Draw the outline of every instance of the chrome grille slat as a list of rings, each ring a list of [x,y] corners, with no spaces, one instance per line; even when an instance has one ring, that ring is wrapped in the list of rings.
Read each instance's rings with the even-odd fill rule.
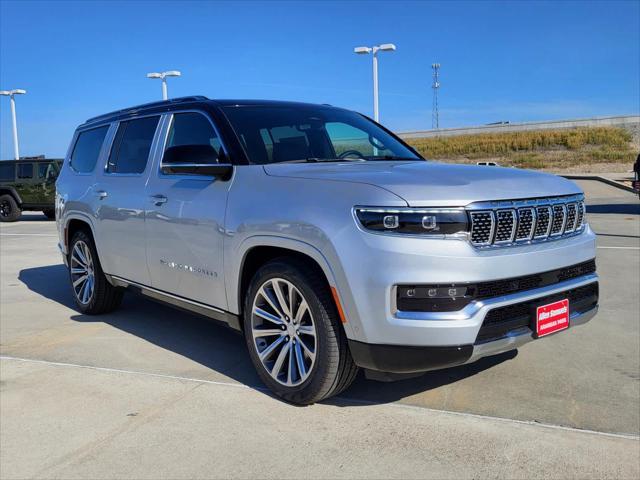
[[[566,205],[567,213],[566,224],[565,228],[564,233],[570,233],[576,230],[577,211],[577,203],[571,203]]]
[[[494,243],[497,244],[509,243],[513,242],[514,237],[517,225],[515,210],[498,210],[496,213],[496,229]]]
[[[490,245],[493,241],[493,237],[495,226],[495,217],[493,211],[479,211],[471,213],[471,220],[472,228],[471,241],[476,245]]]
[[[469,213],[471,228],[470,239],[472,244],[477,247],[500,247],[559,239],[582,232],[585,224],[585,210],[583,197],[576,195],[571,196],[524,200],[487,202],[480,202],[467,207]]]
[[[562,235],[565,227],[566,219],[566,206],[563,204],[557,204],[552,207],[553,214],[552,215],[552,223],[551,230],[549,235],[553,237],[557,236]]]
[[[545,206],[536,208],[537,220],[534,237],[536,239],[542,239],[547,238],[550,232],[551,226],[552,210],[550,206]]]

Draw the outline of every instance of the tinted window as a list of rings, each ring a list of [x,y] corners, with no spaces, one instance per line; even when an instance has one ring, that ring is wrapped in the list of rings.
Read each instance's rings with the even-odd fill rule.
[[[15,164],[12,163],[8,164],[4,162],[0,162],[0,181],[15,181]]]
[[[29,163],[27,164],[18,164],[18,172],[17,177],[20,179],[29,179],[33,178],[33,164]]]
[[[223,109],[245,149],[250,161],[258,164],[312,159],[316,161],[341,159],[348,160],[422,160],[415,153],[394,136],[381,128],[375,123],[356,113],[340,109],[321,106],[230,106]]]
[[[43,179],[47,179],[56,177],[57,169],[55,163],[38,163],[38,178]]]
[[[197,113],[183,113],[174,115],[167,142],[167,148],[175,146],[192,145],[210,145],[215,149],[220,157],[223,152],[221,142],[215,130],[209,120],[201,114]]]
[[[152,142],[159,119],[160,118],[156,116],[121,122],[118,129],[109,158],[108,169],[109,173],[141,173],[145,170]]]
[[[104,126],[97,128],[81,132],[74,147],[70,162],[73,169],[78,172],[83,173],[92,172],[96,163],[105,137],[109,127]]]

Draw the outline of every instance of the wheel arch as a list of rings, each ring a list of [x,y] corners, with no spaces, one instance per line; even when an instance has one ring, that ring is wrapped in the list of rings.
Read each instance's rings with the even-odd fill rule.
[[[2,195],[7,194],[12,196],[20,208],[23,202],[19,194],[15,188],[11,187],[3,186],[4,187],[0,187],[0,195]]]
[[[91,236],[97,249],[97,244],[95,232],[93,225],[90,219],[81,215],[71,215],[65,221],[64,232],[63,236],[64,242],[64,252],[68,254],[69,244],[75,233],[80,230],[86,230]]]
[[[287,256],[309,262],[323,273],[329,287],[335,291],[336,285],[335,275],[324,255],[312,245],[301,241],[273,236],[256,236],[245,240],[242,244],[238,255],[239,261],[232,283],[228,289],[228,304],[230,309],[234,309],[234,313],[241,315],[243,310],[243,300],[252,277],[259,268],[267,262],[275,258]],[[345,330],[349,328],[348,324],[343,324]],[[339,303],[337,306],[340,310],[342,307]],[[341,301],[336,296],[336,302]]]

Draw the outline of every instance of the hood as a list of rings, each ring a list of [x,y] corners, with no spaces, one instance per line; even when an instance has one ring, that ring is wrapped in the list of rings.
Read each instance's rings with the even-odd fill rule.
[[[267,174],[273,176],[359,183],[374,185],[387,190],[402,198],[411,206],[464,206],[472,202],[483,201],[521,199],[583,193],[576,184],[559,176],[532,171],[513,168],[438,163],[430,161],[408,162],[395,161],[383,162],[365,162],[273,164],[263,166]]]

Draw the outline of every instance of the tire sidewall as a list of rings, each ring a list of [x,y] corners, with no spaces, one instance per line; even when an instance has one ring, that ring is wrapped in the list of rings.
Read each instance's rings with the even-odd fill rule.
[[[0,222],[13,222],[18,220],[21,215],[21,211],[16,201],[13,196],[8,194],[0,195],[0,202],[7,202],[11,210],[10,215],[6,217],[0,215]]]
[[[303,403],[305,398],[313,397],[316,393],[324,387],[327,377],[332,372],[328,372],[328,342],[336,335],[329,332],[332,328],[331,314],[310,286],[307,276],[296,265],[283,261],[276,261],[268,264],[259,269],[252,280],[245,298],[243,319],[245,340],[252,360],[261,379],[274,392],[286,400],[299,402],[298,398],[302,399]],[[316,357],[311,375],[304,382],[299,385],[291,387],[284,386],[272,378],[269,372],[264,368],[255,348],[252,332],[252,308],[255,297],[259,289],[264,283],[273,278],[282,278],[292,283],[303,295],[310,309],[316,330]]]

